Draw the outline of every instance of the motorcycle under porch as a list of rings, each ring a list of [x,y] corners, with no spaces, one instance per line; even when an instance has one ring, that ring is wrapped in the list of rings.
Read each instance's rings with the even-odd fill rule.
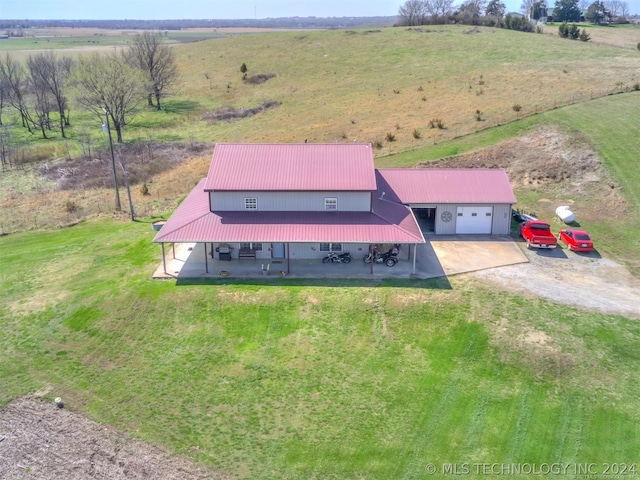
[[[373,264],[373,273],[371,269],[372,265],[362,262],[363,252],[351,251],[352,261],[349,263],[322,263],[322,259],[289,259],[289,273],[287,273],[287,260],[245,259],[222,261],[206,256],[203,243],[165,244],[165,261],[160,263],[153,276],[158,279],[215,278],[227,277],[232,278],[253,278],[276,279],[284,276],[293,278],[362,279],[381,279],[386,278],[409,279],[414,278],[427,279],[526,262],[527,258],[518,245],[508,236],[470,235],[462,238],[458,236],[436,237],[424,244],[417,245],[416,265],[414,275],[412,258],[407,256],[408,245],[402,245],[400,253],[400,260],[394,267],[388,267],[384,264]],[[411,245],[411,254],[413,255],[414,245]]]

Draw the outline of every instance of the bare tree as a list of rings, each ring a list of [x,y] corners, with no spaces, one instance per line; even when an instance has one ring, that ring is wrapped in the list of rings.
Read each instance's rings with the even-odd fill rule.
[[[75,91],[75,98],[78,103],[98,116],[102,120],[108,115],[117,134],[117,142],[122,143],[122,128],[127,125],[139,110],[140,99],[148,92],[148,83],[139,70],[128,65],[120,55],[112,54],[99,56],[95,54],[90,56],[80,58],[71,78]]]
[[[0,126],[2,126],[3,125],[2,116],[4,108],[6,97],[7,99],[7,87],[5,83],[4,78],[0,70]]]
[[[592,0],[579,0],[578,5],[580,9],[582,12],[586,12],[591,4],[592,2]]]
[[[0,78],[2,79],[3,89],[6,94],[7,102],[19,112],[23,127],[28,129],[29,133],[33,133],[32,128],[35,123],[32,118],[31,109],[28,102],[29,79],[23,65],[14,59],[7,53],[4,59],[0,61]]]
[[[73,64],[73,60],[69,57],[65,57],[61,59],[55,57],[52,51],[29,57],[27,62],[36,91],[40,91],[42,96],[45,93],[52,96],[59,115],[59,123],[62,137],[66,138],[64,127],[69,125],[69,119],[65,112],[68,108],[68,101],[66,96],[65,85]]]
[[[428,13],[427,6],[427,2],[422,0],[407,0],[406,4],[401,5],[398,12],[398,23],[403,26],[413,26],[422,25],[426,23]]]
[[[155,106],[159,111],[161,108],[161,99],[167,95],[172,86],[176,84],[179,76],[175,61],[175,57],[172,49],[168,46],[163,44],[163,38],[160,33],[144,32],[143,34],[134,36],[133,44],[123,53],[129,64],[140,69],[145,72],[148,77],[151,89],[147,97],[149,107],[154,106],[153,101],[154,97],[156,102]]]
[[[483,12],[486,7],[486,0],[466,0],[460,5],[456,14],[456,19],[462,23],[470,25],[478,25],[481,23],[481,19]]]
[[[12,166],[13,162],[13,152],[14,154],[13,138],[10,129],[6,126],[0,126],[0,163],[2,167],[2,171],[8,170]]]
[[[629,8],[628,3],[620,0],[610,0],[603,2],[605,7],[609,12],[612,18],[616,19],[617,18],[626,18],[629,13]]]
[[[442,23],[445,19],[447,15],[451,13],[452,7],[454,0],[431,0],[427,5],[428,10],[432,18],[432,22],[435,24]]]
[[[535,0],[523,0],[520,7],[521,13],[527,17],[529,19],[531,19],[531,15],[533,6]]]
[[[629,6],[628,3],[623,1],[622,3],[621,1],[621,6],[620,16],[625,19],[629,16],[630,12]]]

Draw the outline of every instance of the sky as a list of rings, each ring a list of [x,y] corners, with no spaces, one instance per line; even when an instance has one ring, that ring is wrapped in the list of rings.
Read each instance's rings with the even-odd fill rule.
[[[384,16],[395,16],[404,0],[0,0],[0,19],[150,19],[242,19],[288,17],[298,16],[303,17]],[[522,0],[503,0],[509,11],[519,11]],[[632,14],[640,12],[640,0],[626,0]],[[554,5],[556,0],[548,0],[548,4]],[[456,0],[454,4],[460,4],[462,0]]]

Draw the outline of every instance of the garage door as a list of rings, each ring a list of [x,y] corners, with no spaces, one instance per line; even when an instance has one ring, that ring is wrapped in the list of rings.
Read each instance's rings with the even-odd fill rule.
[[[456,234],[490,234],[492,231],[492,223],[493,207],[488,207],[484,206],[480,207],[468,206],[463,207],[457,207],[456,230]]]

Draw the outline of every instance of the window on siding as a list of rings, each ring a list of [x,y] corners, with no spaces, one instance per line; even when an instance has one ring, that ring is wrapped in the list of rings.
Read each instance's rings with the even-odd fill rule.
[[[257,251],[262,251],[262,243],[240,243],[240,249],[252,250]]]
[[[338,202],[337,198],[333,197],[326,197],[325,199],[324,197],[324,202],[325,210],[337,210],[338,208]]]
[[[464,215],[462,214],[464,213],[461,212],[457,213],[457,215],[458,217],[462,217]]]
[[[472,212],[472,217],[478,216],[477,215],[477,214],[475,211],[473,214]]]
[[[331,252],[341,252],[342,250],[342,244],[340,243],[320,243],[319,249],[320,251]]]
[[[257,198],[246,198],[244,199],[245,205],[245,210],[257,210]]]
[[[486,215],[487,217],[491,217],[493,215],[489,212],[487,212]]]

